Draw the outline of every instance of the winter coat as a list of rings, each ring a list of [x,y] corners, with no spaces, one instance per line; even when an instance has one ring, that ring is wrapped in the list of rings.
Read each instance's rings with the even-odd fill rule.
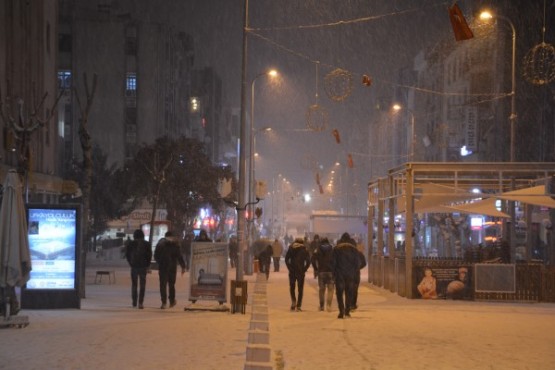
[[[306,248],[302,242],[294,241],[289,247],[285,257],[285,263],[290,273],[297,275],[304,274],[308,269],[310,265],[310,256]]]
[[[173,238],[166,237],[161,239],[160,240],[155,248],[154,257],[158,265],[159,271],[164,271],[172,272],[177,271],[177,264],[179,263],[183,270],[185,267],[185,263],[180,251],[179,245],[177,243]]]
[[[359,273],[360,269],[360,264],[359,253],[355,246],[349,242],[339,241],[337,245],[334,249],[333,258],[333,266],[334,276],[340,276],[346,278],[355,279]]]
[[[144,240],[138,239],[134,239],[127,244],[125,252],[125,257],[129,264],[133,268],[148,268],[150,265],[152,257],[152,249],[150,243]]]
[[[333,272],[333,246],[328,243],[324,243],[319,245],[312,256],[311,260],[313,268],[315,273],[326,272]]]
[[[258,256],[259,263],[263,265],[270,265],[271,263],[272,253],[272,249],[271,245],[268,245]]]
[[[283,247],[282,243],[278,240],[277,240],[273,242],[272,247],[273,253],[273,257],[281,257],[281,256],[283,252]]]

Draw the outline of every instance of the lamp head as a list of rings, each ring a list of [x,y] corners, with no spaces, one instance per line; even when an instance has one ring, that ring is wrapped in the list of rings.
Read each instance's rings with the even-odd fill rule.
[[[493,18],[493,14],[489,11],[487,10],[485,10],[480,13],[479,18],[483,20],[491,20]]]

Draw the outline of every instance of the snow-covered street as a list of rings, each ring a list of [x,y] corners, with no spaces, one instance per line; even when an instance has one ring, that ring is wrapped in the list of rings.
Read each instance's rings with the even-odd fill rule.
[[[555,304],[542,304],[408,300],[364,282],[367,272],[363,269],[363,282],[359,290],[359,306],[350,319],[338,319],[335,299],[333,312],[318,312],[317,282],[310,269],[306,276],[303,312],[290,312],[287,271],[283,263],[280,273],[272,272],[266,286],[272,366],[278,369],[555,369]],[[97,263],[87,269],[87,298],[82,300],[82,309],[44,310],[22,310],[20,314],[29,316],[30,326],[21,329],[13,328],[0,330],[0,369],[244,369],[256,275],[245,277],[249,284],[249,303],[245,314],[207,311],[183,311],[188,302],[188,272],[177,280],[177,307],[161,311],[156,270],[148,276],[144,310],[132,309],[131,304],[129,269],[120,263],[114,266],[102,266]],[[94,284],[95,270],[114,269],[117,277],[115,284]],[[229,279],[235,279],[235,269],[229,269]]]

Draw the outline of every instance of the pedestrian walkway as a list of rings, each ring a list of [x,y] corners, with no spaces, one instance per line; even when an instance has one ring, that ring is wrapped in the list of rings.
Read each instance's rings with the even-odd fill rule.
[[[154,367],[168,369],[247,369],[252,355],[268,356],[253,358],[274,369],[495,369],[555,369],[555,354],[552,349],[555,341],[555,305],[480,302],[408,300],[363,282],[359,290],[359,306],[350,319],[338,319],[335,300],[332,312],[318,311],[317,280],[313,278],[311,268],[307,273],[302,312],[291,312],[287,272],[283,265],[280,273],[271,273],[268,281],[261,281],[259,275],[244,276],[248,283],[248,306],[245,314],[207,311],[187,311],[189,274],[177,278],[177,307],[160,311],[157,271],[148,275],[144,310],[131,308],[129,269],[124,264],[98,261],[87,269],[87,298],[82,300],[81,309],[47,310],[23,310],[22,314],[29,316],[30,324],[26,329],[0,329],[0,369],[149,369]],[[115,270],[116,279],[113,284],[94,284],[96,270]],[[228,280],[235,279],[235,269],[229,269]],[[263,350],[255,353],[255,343]],[[265,300],[259,295],[263,288]],[[363,270],[363,281],[368,271]]]

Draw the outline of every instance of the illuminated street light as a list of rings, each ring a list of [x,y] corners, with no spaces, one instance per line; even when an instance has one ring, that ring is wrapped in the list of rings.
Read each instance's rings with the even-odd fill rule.
[[[516,56],[516,31],[514,25],[509,18],[499,15],[495,15],[496,18],[506,21],[510,26],[512,33],[512,40],[511,83],[511,111],[509,119],[510,123],[510,161],[512,164],[515,160],[515,128],[517,116],[515,104],[516,94],[515,66]],[[516,217],[515,202],[512,200],[509,204],[509,211],[511,222],[509,233],[510,244],[511,248],[515,248],[516,236]],[[483,20],[490,20],[495,16],[490,11],[482,11],[479,17]]]
[[[256,202],[254,192],[254,142],[255,131],[254,118],[254,111],[255,83],[258,78],[265,76],[276,77],[278,74],[276,69],[272,69],[256,75],[252,80],[251,85],[251,103],[250,122],[251,126],[250,135],[250,144],[249,167],[249,201],[250,207],[249,214],[249,218],[253,222],[253,209]],[[253,267],[251,259],[252,259],[250,248],[247,248],[248,253],[247,258],[248,263],[245,270],[246,270],[247,274],[252,274]],[[249,242],[252,243],[252,222],[249,222],[249,230],[248,234]]]
[[[499,15],[494,15],[488,11],[484,11],[480,13],[479,18],[483,20],[489,20],[493,18],[501,19],[505,21],[510,25],[512,33],[512,55],[511,88],[511,111],[509,119],[510,121],[510,162],[515,162],[515,128],[517,116],[515,103],[516,95],[515,65],[516,57],[516,31],[514,25],[509,18]]]
[[[409,158],[411,162],[414,160],[415,134],[415,118],[413,113],[411,109],[407,108],[405,108],[399,104],[397,103],[392,106],[392,107],[394,111],[406,110],[410,115],[411,121],[411,136],[410,149]]]

